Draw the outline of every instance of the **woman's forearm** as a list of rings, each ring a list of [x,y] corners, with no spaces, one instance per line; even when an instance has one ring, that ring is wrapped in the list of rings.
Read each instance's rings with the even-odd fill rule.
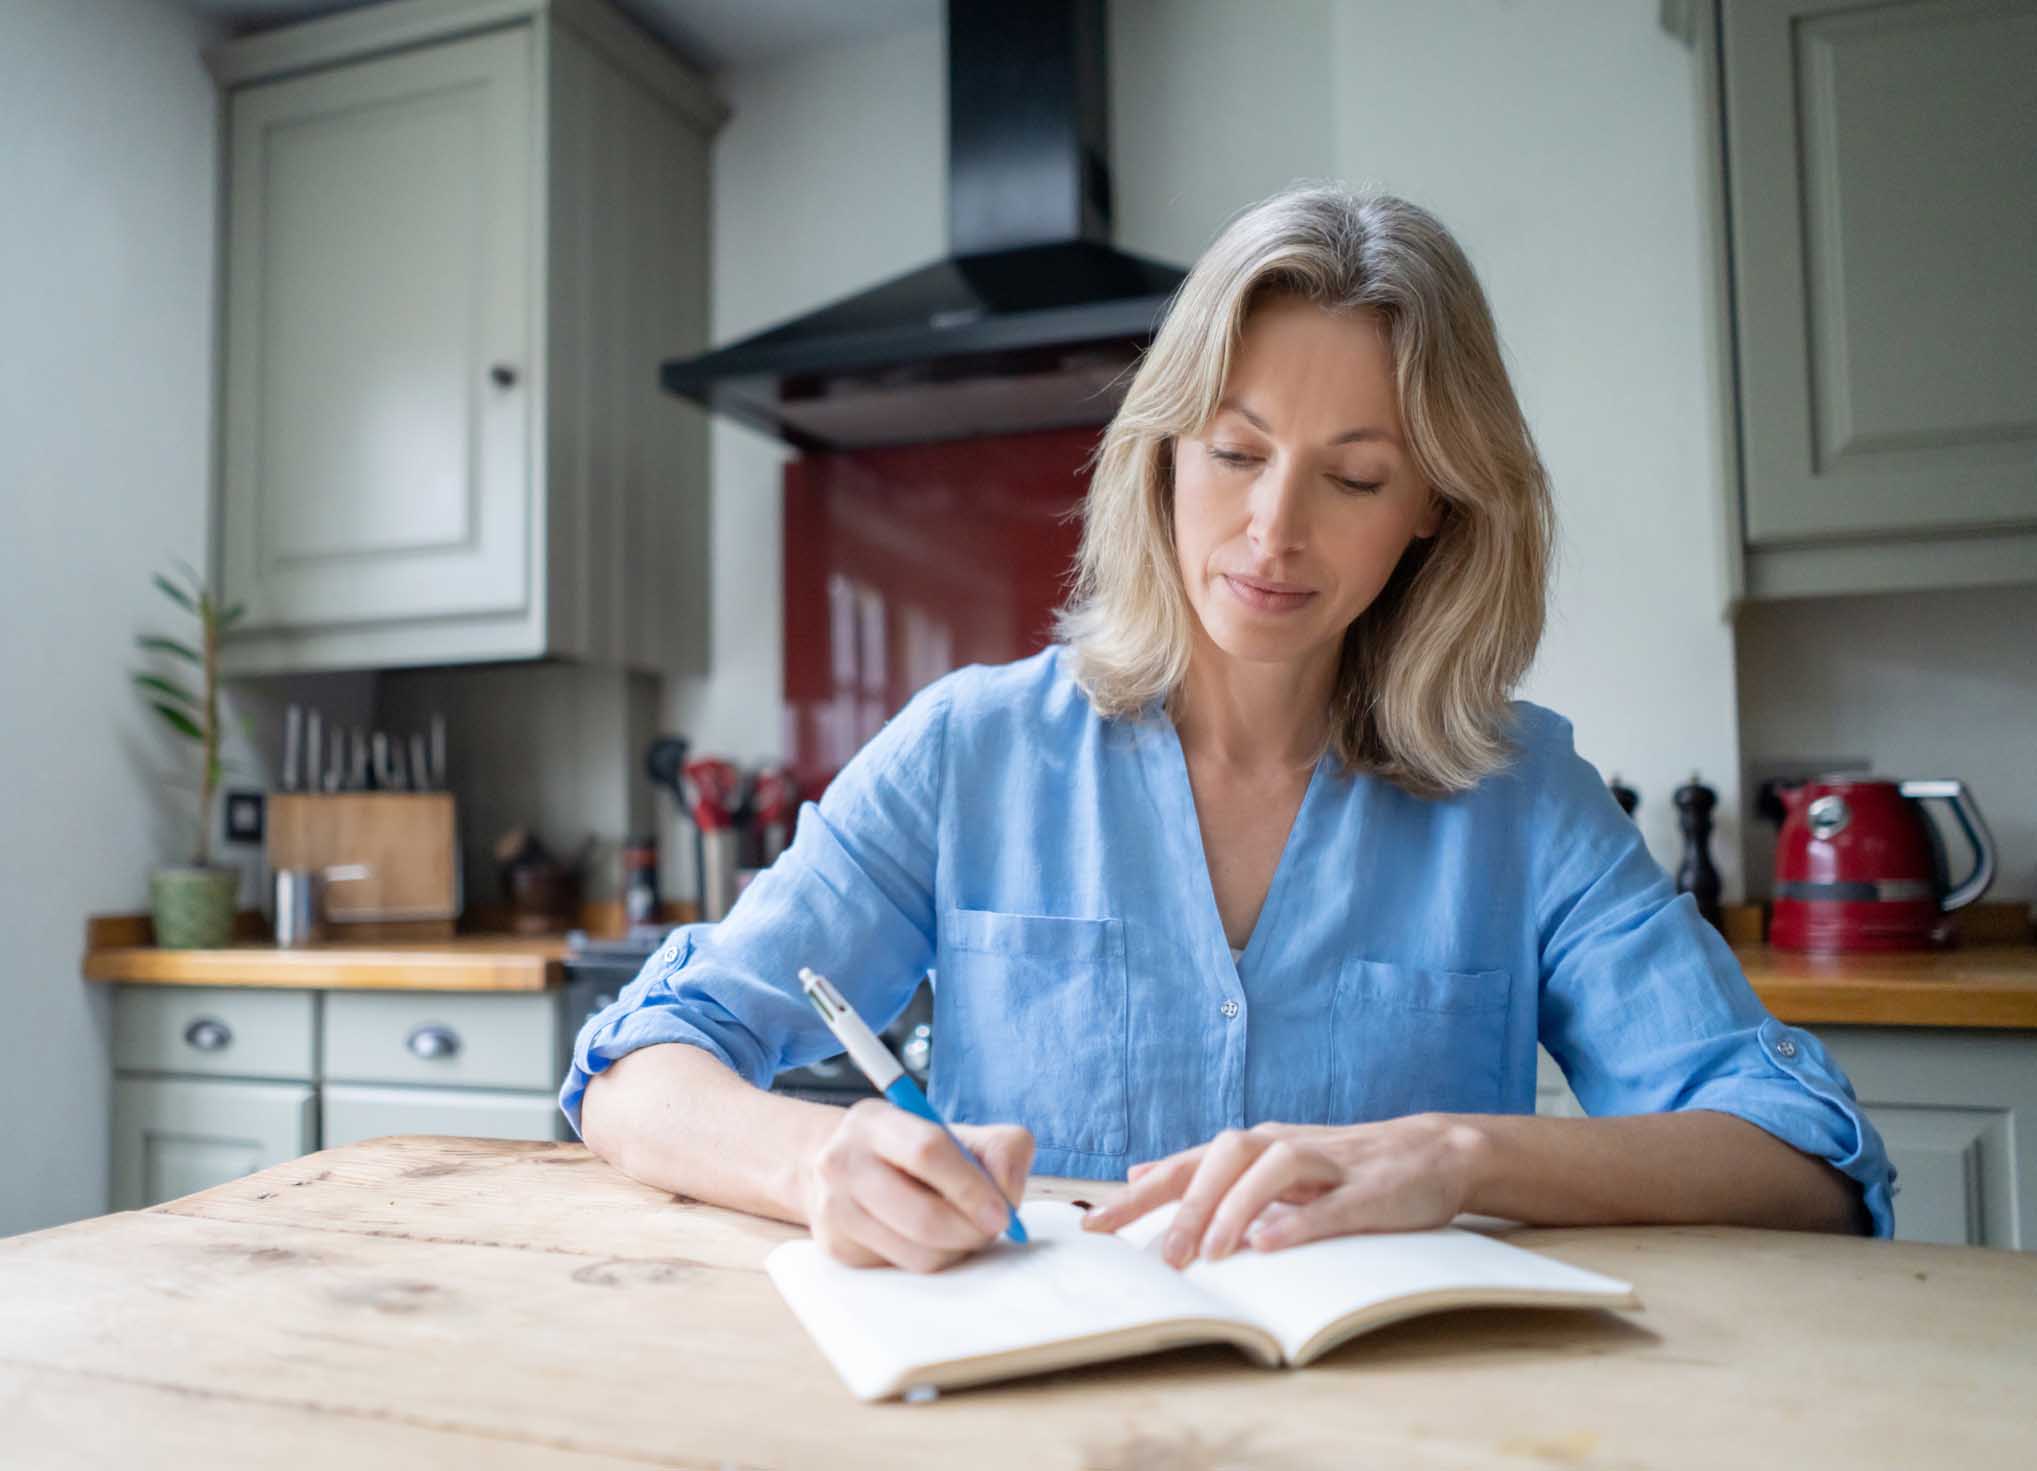
[[[1857,1184],[1824,1161],[1805,1155],[1753,1124],[1722,1112],[1698,1109],[1662,1114],[1580,1119],[1513,1115],[1449,1115],[1450,1122],[1464,1125],[1470,1187],[1464,1209],[1532,1224],[1555,1225],[1704,1223],[1865,1234],[1871,1224]]]
[[[806,1224],[802,1169],[839,1126],[844,1111],[759,1090],[700,1047],[669,1042],[634,1050],[591,1079],[582,1102],[582,1139],[595,1154],[634,1179],[676,1194],[798,1224]]]

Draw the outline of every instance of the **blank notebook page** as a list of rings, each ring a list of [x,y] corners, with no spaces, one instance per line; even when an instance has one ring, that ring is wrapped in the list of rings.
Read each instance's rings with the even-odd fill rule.
[[[1442,1291],[1473,1291],[1491,1300],[1506,1294],[1587,1294],[1603,1296],[1611,1306],[1632,1295],[1630,1284],[1514,1247],[1477,1232],[1454,1226],[1416,1232],[1355,1234],[1314,1241],[1263,1253],[1245,1248],[1219,1261],[1194,1260],[1182,1274],[1233,1305],[1234,1314],[1257,1322],[1274,1335],[1290,1360],[1322,1330],[1349,1316],[1397,1299],[1417,1299]],[[1152,1250],[1179,1207],[1172,1202],[1120,1229],[1123,1238]],[[1466,1222],[1494,1219],[1466,1216]]]
[[[770,1253],[766,1268],[799,1319],[858,1393],[888,1381],[911,1365],[994,1354],[1042,1343],[1097,1334],[1159,1320],[1235,1316],[1235,1312],[1150,1253],[1127,1249],[1126,1243],[1080,1229],[1081,1209],[1062,1202],[1038,1201],[1020,1207],[1031,1244],[1020,1247],[1004,1241],[933,1275],[850,1267],[829,1258],[811,1241],[789,1242]]]

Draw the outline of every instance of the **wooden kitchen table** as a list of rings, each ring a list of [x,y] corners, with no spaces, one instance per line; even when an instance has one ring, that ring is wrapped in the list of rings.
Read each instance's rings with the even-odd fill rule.
[[[631,1182],[577,1145],[401,1136],[322,1152],[162,1206],[0,1240],[0,1465],[7,1467],[345,1467],[897,1467],[1278,1468],[1869,1466],[2028,1467],[2037,1448],[2037,1257],[2012,1252],[1710,1227],[1520,1230],[1510,1240],[1636,1284],[1645,1312],[1469,1309],[1400,1323],[1355,1340],[1304,1370],[1259,1370],[1230,1347],[1196,1348],[946,1394],[927,1404],[860,1404],[843,1388],[761,1271],[765,1253],[797,1229],[688,1201]],[[1112,1187],[1041,1179],[1034,1196],[1097,1198]]]

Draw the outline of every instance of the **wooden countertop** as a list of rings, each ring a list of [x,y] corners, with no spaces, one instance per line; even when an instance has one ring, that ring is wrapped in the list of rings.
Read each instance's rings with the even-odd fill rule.
[[[2008,937],[2025,921],[1997,905],[1986,932],[2002,936],[1942,951],[1823,959],[1779,951],[1759,942],[1760,917],[1736,906],[1727,931],[1753,988],[1771,1012],[1785,1023],[2037,1030],[2037,943]],[[89,920],[83,975],[92,981],[213,986],[537,991],[563,982],[564,937],[475,934],[429,943],[330,944],[287,950],[253,940],[214,950],[162,950],[148,943],[144,917],[106,916]],[[692,912],[673,910],[672,923],[684,923]]]
[[[330,942],[285,949],[274,946],[262,916],[251,911],[237,916],[235,943],[215,949],[164,949],[154,945],[147,915],[101,915],[88,918],[81,974],[90,981],[170,985],[340,989],[535,991],[564,983],[565,933],[522,935],[507,933],[506,914],[482,909],[482,928],[443,938]],[[624,926],[621,902],[594,902],[581,907],[580,927],[595,935],[621,934]],[[663,905],[658,922],[669,926],[691,922],[696,911],[684,901]]]
[[[87,980],[171,985],[346,989],[537,991],[563,983],[564,936],[528,937],[476,935],[429,943],[321,944],[289,949],[253,942],[215,949],[171,950],[147,945],[92,948],[85,955],[82,972]]]
[[[1820,958],[1778,950],[1764,944],[1733,947],[1756,993],[1777,1018],[1793,1025],[1842,1024],[1855,1025],[2037,1030],[2037,946],[2029,943],[1977,943],[1942,951]]]
[[[575,1144],[402,1137],[328,1150],[144,1212],[110,1215],[0,1242],[0,1404],[7,1404],[6,1460],[44,1467],[346,1468],[370,1464],[534,1468],[1021,1467],[1278,1466],[1508,1467],[1545,1463],[1710,1468],[1752,1460],[1812,1471],[1868,1465],[2020,1466],[2037,1440],[2037,1402],[2027,1392],[2029,1345],[2037,1340],[2037,1255],[1710,1226],[1509,1231],[1519,1245],[1635,1283],[1645,1312],[1466,1309],[1405,1321],[1346,1344],[1303,1371],[1258,1369],[1229,1347],[1200,1347],[948,1393],[927,1404],[861,1404],[850,1396],[760,1270],[766,1252],[799,1231],[637,1185]],[[1115,1186],[1039,1180],[1028,1195],[1101,1198]]]

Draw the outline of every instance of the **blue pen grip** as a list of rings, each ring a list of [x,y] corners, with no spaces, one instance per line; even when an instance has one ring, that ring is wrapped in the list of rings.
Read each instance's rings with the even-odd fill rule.
[[[965,1158],[987,1179],[991,1177],[981,1161],[953,1132],[927,1099],[922,1091],[908,1074],[901,1074],[884,1092],[884,1096],[897,1106],[940,1127],[956,1144]],[[1016,1244],[1027,1244],[1028,1238],[1015,1208],[1007,1202],[1009,1215],[1005,1236]]]

